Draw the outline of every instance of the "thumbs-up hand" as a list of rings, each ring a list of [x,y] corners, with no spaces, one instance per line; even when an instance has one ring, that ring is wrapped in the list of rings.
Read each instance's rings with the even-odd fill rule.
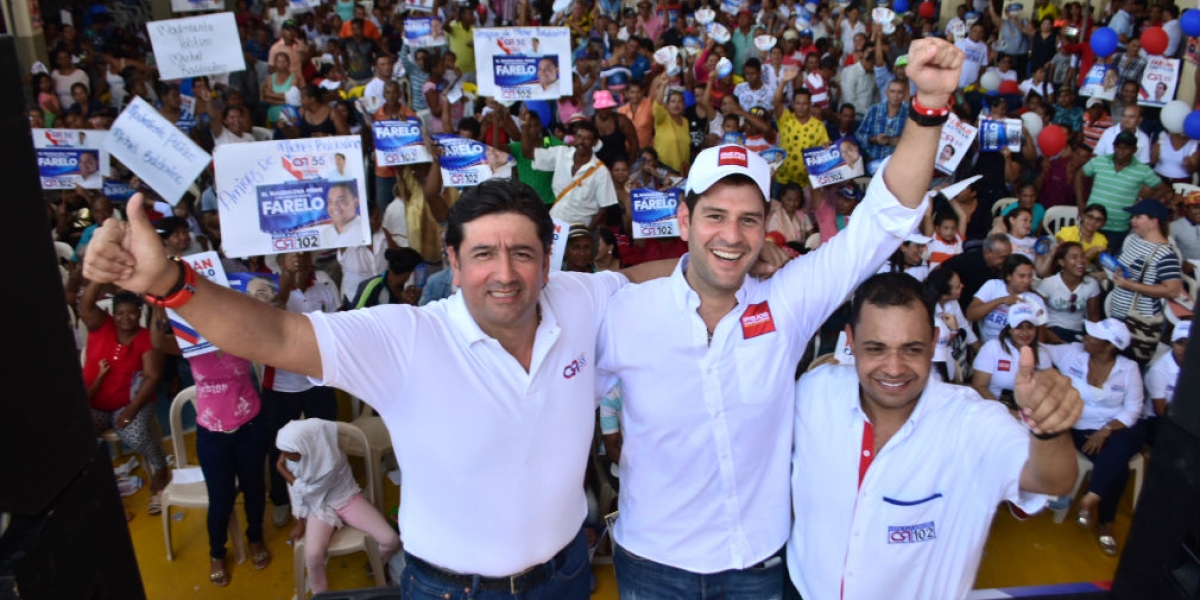
[[[85,277],[92,281],[100,283],[115,283],[124,289],[138,293],[148,293],[161,296],[169,293],[179,277],[178,270],[168,259],[159,234],[146,216],[142,193],[137,193],[130,198],[126,206],[128,221],[109,219],[97,231],[88,247],[83,268]]]
[[[1021,417],[1030,427],[1033,433],[1039,435],[1048,435],[1061,433],[1073,426],[1082,413],[1083,404],[1078,392],[1072,385],[1070,379],[1053,369],[1049,369],[1035,372],[1035,359],[1033,350],[1027,346],[1021,349],[1018,371],[1014,384],[1014,397],[1019,408]]]

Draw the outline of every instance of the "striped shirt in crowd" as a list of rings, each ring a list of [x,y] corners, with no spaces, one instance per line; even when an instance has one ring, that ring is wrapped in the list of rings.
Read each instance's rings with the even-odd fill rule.
[[[1108,212],[1108,218],[1103,231],[1112,232],[1123,232],[1129,229],[1131,215],[1123,209],[1133,206],[1139,198],[1141,186],[1154,187],[1162,183],[1161,178],[1148,166],[1133,157],[1130,164],[1118,171],[1114,167],[1114,155],[1093,157],[1081,170],[1085,176],[1094,177],[1092,191],[1087,204],[1097,203],[1103,205]]]
[[[1095,121],[1089,123],[1085,113],[1083,132],[1085,145],[1090,149],[1094,150],[1098,141],[1106,129],[1112,127],[1114,123],[1111,117],[1107,114],[1103,115]]]
[[[1119,261],[1129,270],[1129,279],[1149,285],[1160,284],[1170,280],[1181,279],[1181,266],[1175,247],[1169,244],[1158,244],[1145,241],[1132,232],[1125,240]],[[1135,293],[1129,290],[1115,287],[1110,295],[1110,317],[1121,319],[1127,315]],[[1139,313],[1149,316],[1161,313],[1162,305],[1159,299],[1138,294],[1137,305]],[[1147,260],[1153,258],[1147,266]]]

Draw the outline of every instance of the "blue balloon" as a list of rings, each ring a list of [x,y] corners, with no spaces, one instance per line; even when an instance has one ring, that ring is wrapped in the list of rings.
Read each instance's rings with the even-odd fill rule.
[[[1200,140],[1200,110],[1195,110],[1186,117],[1184,123],[1184,131],[1188,137],[1194,140]]]
[[[1195,37],[1200,36],[1200,10],[1194,9],[1190,9],[1183,12],[1180,18],[1180,24],[1183,31],[1189,36]]]
[[[1108,57],[1117,49],[1118,43],[1118,36],[1113,30],[1107,27],[1100,27],[1093,32],[1091,40],[1091,46],[1095,54],[1100,57]]]
[[[902,14],[908,12],[909,8],[909,4],[907,0],[894,0],[893,5],[893,11],[898,14]]]

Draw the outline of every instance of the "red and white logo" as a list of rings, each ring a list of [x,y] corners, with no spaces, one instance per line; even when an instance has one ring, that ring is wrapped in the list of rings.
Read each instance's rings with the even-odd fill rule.
[[[762,302],[748,306],[741,318],[741,323],[744,339],[750,339],[765,334],[773,332],[776,330],[767,300]]]
[[[738,166],[744,168],[748,168],[748,157],[746,149],[738,146],[724,146],[719,150],[718,159],[718,166]]]
[[[1011,368],[1011,362],[1008,360],[999,360],[998,363],[998,370],[1004,372],[1009,372]]]

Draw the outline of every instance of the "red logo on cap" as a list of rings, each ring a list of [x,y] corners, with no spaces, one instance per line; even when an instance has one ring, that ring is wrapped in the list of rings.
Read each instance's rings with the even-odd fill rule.
[[[738,166],[747,169],[748,163],[747,149],[735,146],[728,146],[720,148],[718,156],[718,166]]]
[[[741,318],[744,339],[750,339],[765,334],[773,332],[776,330],[767,300],[762,302],[748,306]]]

